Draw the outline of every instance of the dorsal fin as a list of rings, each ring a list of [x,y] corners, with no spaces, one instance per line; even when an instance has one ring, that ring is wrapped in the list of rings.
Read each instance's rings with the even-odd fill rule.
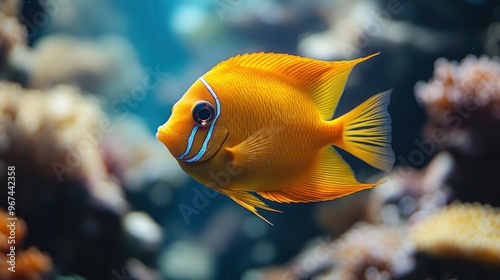
[[[261,52],[257,53],[238,55],[222,62],[215,66],[210,72],[236,67],[240,67],[263,71],[267,71],[281,75],[286,78],[309,95],[319,111],[321,117],[326,120],[331,119],[342,93],[349,74],[352,68],[357,64],[379,54],[377,53],[361,58],[352,60],[336,61],[323,61],[309,58],[286,54],[266,53]]]

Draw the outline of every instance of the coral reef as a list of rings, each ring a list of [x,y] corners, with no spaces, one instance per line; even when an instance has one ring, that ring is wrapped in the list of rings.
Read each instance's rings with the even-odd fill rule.
[[[436,211],[451,201],[451,192],[445,181],[452,168],[452,159],[450,155],[445,153],[441,153],[434,158],[423,170],[416,170],[410,167],[396,167],[394,171],[387,176],[387,182],[373,189],[370,195],[366,211],[367,221],[376,224],[380,224],[396,226],[403,225],[409,222],[413,222],[426,216]]]
[[[61,85],[45,92],[24,89],[17,84],[2,81],[0,85],[0,116],[1,138],[0,158],[4,165],[16,166],[16,214],[24,218],[32,233],[26,240],[26,244],[32,244],[49,253],[62,274],[74,272],[89,278],[94,278],[115,268],[124,266],[123,243],[121,237],[120,218],[128,207],[123,195],[123,191],[106,169],[99,145],[100,138],[109,128],[109,124],[103,123],[106,119],[96,102],[87,97],[82,96],[76,88]],[[0,206],[6,208],[6,202],[1,201]]]
[[[500,206],[500,201],[495,184],[497,180],[496,172],[500,167],[500,149],[498,145],[500,138],[500,79],[500,60],[496,58],[468,56],[460,63],[450,62],[445,59],[438,59],[435,64],[434,78],[428,83],[420,82],[415,86],[415,92],[417,99],[425,108],[430,118],[430,122],[425,129],[427,148],[435,147],[439,150],[446,150],[453,157],[453,168],[450,175],[446,179],[446,183],[450,185],[453,193],[452,197],[465,202],[479,202]]]
[[[411,227],[411,239],[419,252],[425,252],[431,255],[452,258],[464,258],[496,266],[500,268],[500,209],[478,204],[467,204],[453,203]]]
[[[415,244],[417,252],[415,257],[417,265],[412,274],[413,279],[441,279],[445,278],[468,279],[497,279],[500,274],[500,250],[499,246],[500,230],[500,210],[487,205],[482,205],[478,203],[471,204],[454,203],[410,226],[410,241]]]
[[[333,269],[324,276],[317,279],[400,279],[410,271],[414,265],[412,256],[413,248],[411,244],[407,242],[407,235],[404,228],[379,227],[363,223],[356,225],[343,235],[336,241],[332,243],[331,251],[333,255]]]
[[[160,279],[157,273],[143,264],[141,258],[149,258],[156,253],[163,239],[161,228],[147,214],[135,215],[129,208],[122,185],[140,188],[144,185],[157,183],[165,188],[174,181],[168,176],[176,173],[167,157],[160,159],[154,148],[154,137],[144,128],[144,124],[129,118],[122,120],[131,124],[128,131],[125,124],[118,125],[102,110],[100,101],[112,101],[122,97],[117,94],[130,92],[144,74],[133,48],[127,40],[117,35],[104,35],[97,40],[81,39],[67,35],[46,36],[36,42],[33,48],[27,46],[28,33],[17,17],[19,10],[19,1],[0,1],[0,124],[0,166],[16,166],[16,214],[25,219],[30,231],[23,243],[28,249],[18,253],[16,279],[40,279],[39,274],[54,269],[54,274],[62,275],[75,273],[90,279],[112,278],[116,274],[131,276],[140,276],[144,279]],[[121,144],[119,149],[112,149],[111,142],[126,136],[131,127],[142,136]],[[22,241],[24,221],[19,221],[16,235]],[[172,171],[160,174],[159,167]],[[1,201],[0,207],[7,208],[6,201]],[[123,154],[128,154],[127,160],[121,161]],[[51,258],[40,252],[37,248],[49,254]],[[185,177],[172,176],[178,181]],[[88,96],[89,90],[97,95]],[[137,230],[145,226],[150,230]],[[0,172],[0,179],[7,174]]]
[[[23,174],[35,173],[32,175],[41,177],[48,182],[78,181],[83,182],[94,198],[111,209],[122,213],[126,207],[121,188],[110,178],[103,163],[102,155],[98,144],[104,133],[109,133],[112,125],[104,116],[96,102],[82,96],[77,89],[67,86],[58,86],[49,91],[43,93],[37,90],[27,90],[22,88],[17,84],[6,82],[0,82],[0,110],[1,138],[0,158],[22,170]]]
[[[497,79],[500,74],[500,61],[497,57],[489,58],[486,56],[478,57],[471,55],[463,59],[459,65],[457,62],[451,62],[444,58],[437,59],[435,63],[434,76],[429,83],[420,82],[415,85],[415,94],[418,101],[423,104],[432,121],[450,129],[472,126],[476,121],[494,121],[500,119],[498,108],[500,101],[500,81]],[[461,120],[452,120],[446,115],[450,113],[457,113]]]
[[[324,238],[320,237],[316,238],[309,247],[288,264],[282,267],[269,268],[253,272],[257,274],[261,274],[263,279],[320,279],[324,280],[343,279],[402,279],[409,274],[414,267],[413,246],[409,241],[406,227],[376,226],[363,222],[359,222],[337,239]]]

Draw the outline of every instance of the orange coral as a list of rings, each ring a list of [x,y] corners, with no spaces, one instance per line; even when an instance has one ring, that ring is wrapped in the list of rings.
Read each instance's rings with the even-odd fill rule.
[[[23,250],[21,246],[24,240],[26,229],[26,224],[24,220],[18,217],[15,221],[15,229],[12,234],[10,228],[8,225],[10,221],[6,219],[11,217],[4,209],[0,209],[0,219],[6,223],[0,228],[0,248],[1,252],[0,257],[0,279],[25,280],[35,280],[42,279],[42,275],[43,275],[51,271],[53,266],[51,258],[46,254],[40,252],[37,248],[33,247]],[[15,246],[15,261],[14,272],[10,271],[9,267],[13,266],[9,263],[10,257],[6,254],[10,254],[10,246]],[[8,243],[9,237],[14,236],[15,243]]]
[[[18,252],[16,258],[15,273],[8,270],[9,267],[8,260],[4,255],[0,256],[0,279],[25,280],[36,280],[43,279],[42,276],[51,271],[53,266],[51,258],[48,255],[41,252],[35,247],[31,247],[29,248]]]
[[[500,209],[478,204],[466,204],[454,203],[439,212],[416,224],[412,227],[410,238],[415,245],[418,251],[426,252],[432,255],[476,260],[485,263],[500,266]]]
[[[8,252],[10,246],[8,242],[8,239],[11,234],[11,230],[8,226],[9,222],[8,218],[11,218],[5,210],[0,208],[0,219],[2,222],[2,226],[0,226],[0,252],[4,253]],[[14,232],[16,239],[20,241],[23,240],[26,232],[26,224],[23,219],[18,219],[14,222],[16,222],[16,226]]]

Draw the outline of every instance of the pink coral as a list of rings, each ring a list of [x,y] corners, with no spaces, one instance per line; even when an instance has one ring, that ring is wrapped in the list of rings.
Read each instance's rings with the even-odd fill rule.
[[[493,118],[500,121],[500,78],[500,61],[498,57],[490,58],[483,56],[479,58],[471,55],[466,57],[460,64],[455,61],[451,62],[443,58],[436,60],[433,80],[427,83],[420,82],[415,85],[415,93],[418,101],[422,103],[433,120],[445,125],[450,126],[454,125],[450,119],[449,115],[454,113],[465,121],[471,116],[481,115],[484,112],[487,118]]]

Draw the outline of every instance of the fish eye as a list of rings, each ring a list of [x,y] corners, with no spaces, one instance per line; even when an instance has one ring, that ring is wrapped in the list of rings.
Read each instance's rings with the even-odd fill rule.
[[[213,105],[209,102],[205,101],[201,101],[194,106],[192,112],[192,116],[195,122],[200,126],[206,126],[210,124],[211,124],[215,117],[215,109]]]

